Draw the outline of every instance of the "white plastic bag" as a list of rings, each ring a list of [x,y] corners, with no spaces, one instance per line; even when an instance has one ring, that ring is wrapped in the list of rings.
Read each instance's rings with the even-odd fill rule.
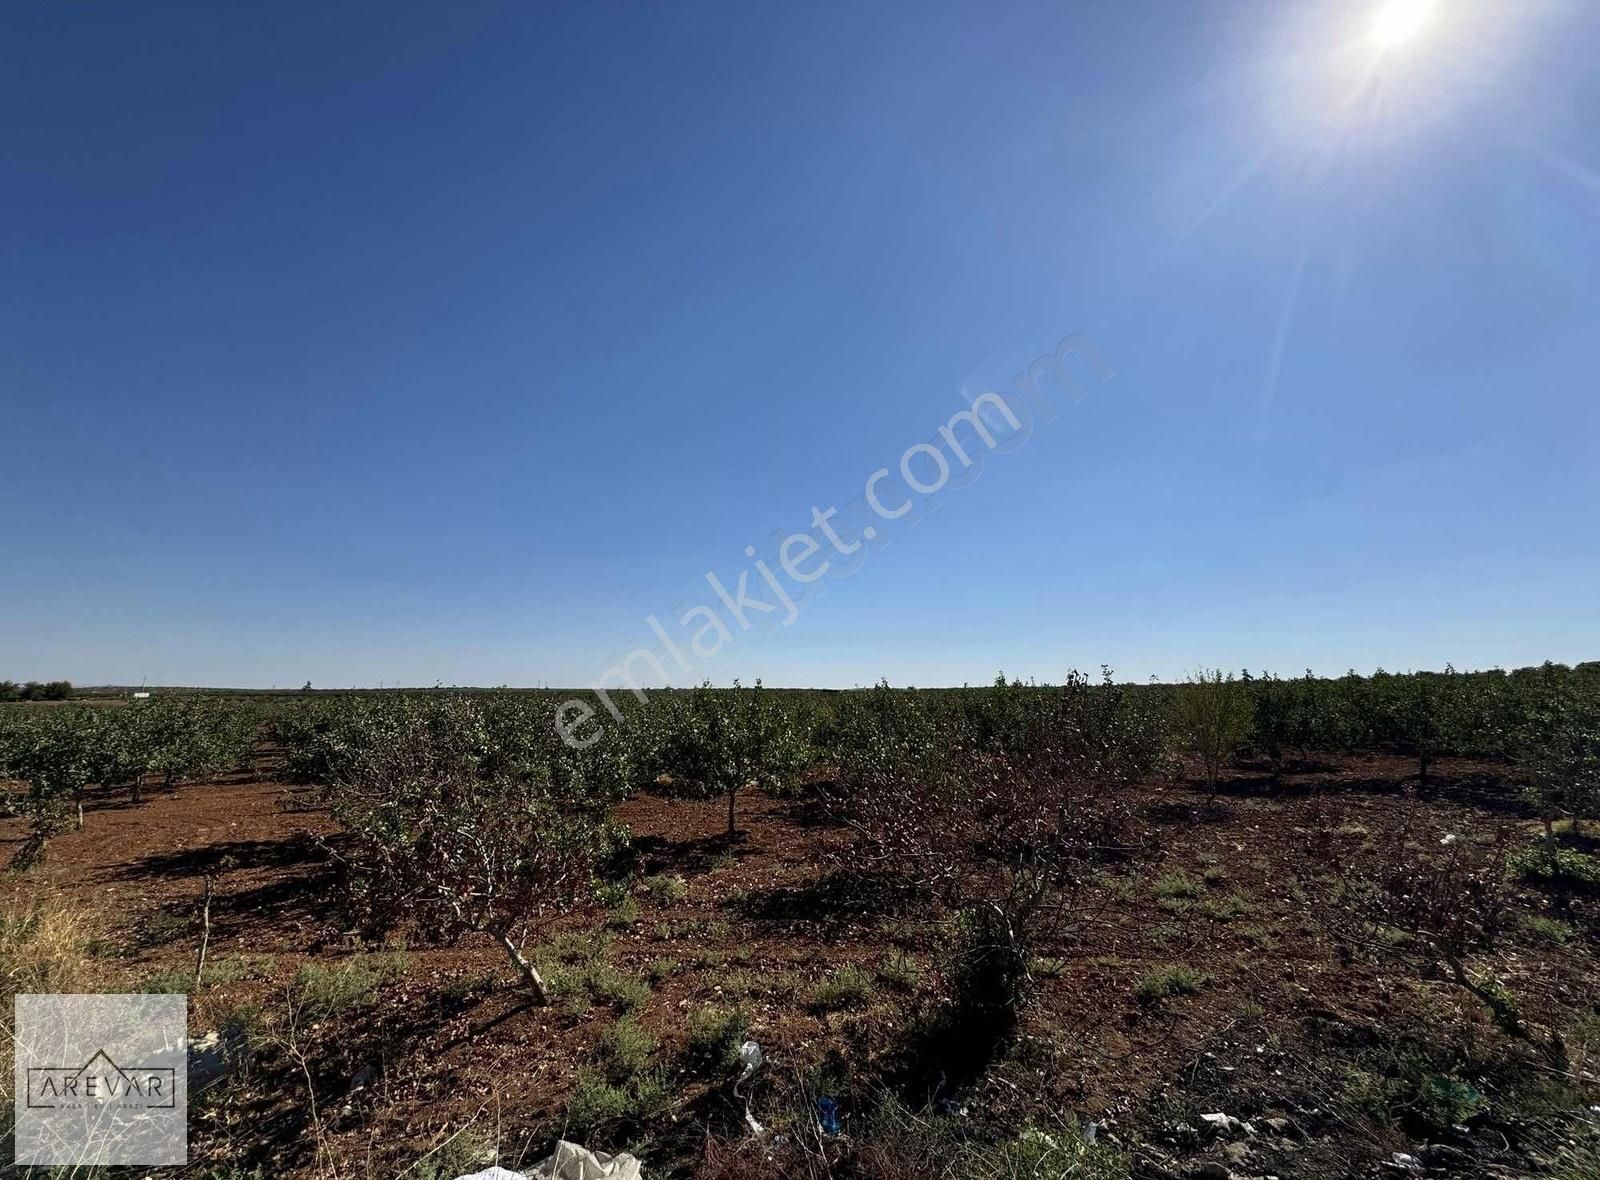
[[[733,1088],[734,1094],[738,1096],[740,1086],[765,1064],[764,1052],[754,1039],[744,1041],[739,1050],[739,1059],[743,1066],[742,1071]],[[748,1097],[745,1097],[745,1120],[753,1135],[759,1138],[766,1134],[766,1128],[753,1115]]]
[[[739,1050],[739,1059],[743,1067],[739,1081],[744,1081],[756,1072],[764,1063],[764,1054],[759,1044],[753,1040],[745,1040]]]
[[[559,1141],[554,1152],[525,1175],[494,1167],[457,1180],[642,1180],[640,1161],[625,1152],[613,1155],[591,1151],[579,1145],[566,1141]]]

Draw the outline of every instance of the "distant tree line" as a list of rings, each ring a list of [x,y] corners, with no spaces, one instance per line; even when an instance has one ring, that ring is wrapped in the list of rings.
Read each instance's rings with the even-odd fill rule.
[[[33,701],[53,701],[68,700],[74,697],[73,685],[66,680],[46,682],[29,681],[21,685],[9,680],[0,681],[0,702]]]

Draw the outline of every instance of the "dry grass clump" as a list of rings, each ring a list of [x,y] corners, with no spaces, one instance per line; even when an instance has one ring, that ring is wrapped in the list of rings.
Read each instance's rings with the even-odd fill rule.
[[[92,966],[91,946],[97,930],[93,917],[81,906],[71,904],[56,894],[33,888],[14,890],[0,902],[0,1015],[0,1020],[10,1020],[13,996],[25,993],[67,993],[85,990]]]
[[[9,1114],[11,1098],[14,996],[29,993],[67,993],[89,990],[92,964],[91,945],[97,929],[90,915],[81,907],[75,907],[57,895],[31,888],[14,890],[0,901],[0,1043],[0,1099]]]

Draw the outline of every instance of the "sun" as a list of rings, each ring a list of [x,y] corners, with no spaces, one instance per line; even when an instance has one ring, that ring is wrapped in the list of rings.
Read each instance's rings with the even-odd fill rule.
[[[1434,5],[1434,0],[1387,0],[1374,21],[1370,34],[1372,40],[1380,49],[1390,49],[1403,44],[1413,39],[1426,23]]]

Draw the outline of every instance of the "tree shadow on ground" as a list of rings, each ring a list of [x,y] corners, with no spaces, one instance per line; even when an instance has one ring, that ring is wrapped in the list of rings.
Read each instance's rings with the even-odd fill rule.
[[[817,783],[815,792],[798,797],[787,799],[781,813],[784,822],[796,827],[808,829],[840,829],[848,826],[839,818],[831,804],[830,795],[836,788],[832,782]]]
[[[737,855],[748,848],[748,838],[744,832],[736,833],[731,841],[725,831],[714,835],[676,840],[654,834],[633,837],[632,849],[643,872],[647,875],[673,872],[686,876],[702,875],[714,869],[724,858]]]
[[[759,890],[728,904],[741,916],[750,920],[787,924],[846,925],[876,918],[902,915],[926,901],[925,893],[891,874],[847,869],[835,869],[806,884]]]
[[[122,867],[118,877],[129,880],[177,876],[197,877],[227,871],[255,869],[286,869],[327,862],[328,853],[310,833],[298,833],[283,839],[225,841],[142,857]]]
[[[883,1084],[915,1108],[930,1107],[953,1100],[985,1075],[1014,1042],[1018,1028],[1017,1014],[1006,1006],[957,1001],[928,1011],[910,1023],[899,1050],[891,1056],[883,1076]]]
[[[1231,817],[1231,808],[1212,800],[1189,799],[1181,801],[1175,800],[1148,804],[1140,810],[1144,818],[1153,824],[1164,825],[1211,823],[1222,823]]]

